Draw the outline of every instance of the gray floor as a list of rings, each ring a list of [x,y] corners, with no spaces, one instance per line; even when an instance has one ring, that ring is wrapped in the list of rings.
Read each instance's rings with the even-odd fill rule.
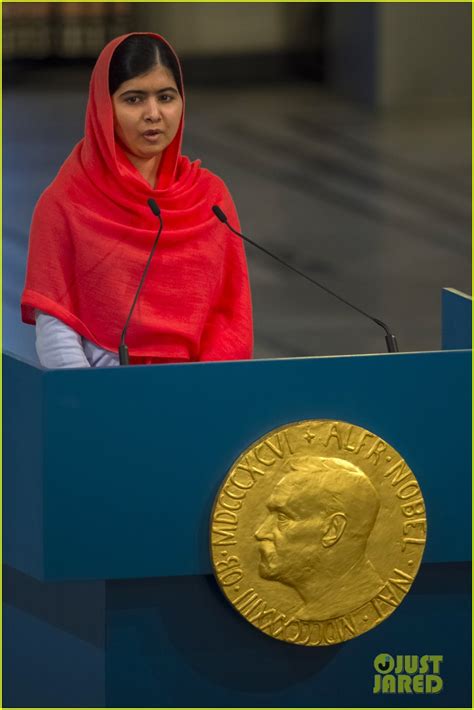
[[[235,198],[244,231],[268,248],[391,326],[403,351],[434,350],[440,347],[440,291],[446,285],[470,293],[470,107],[450,104],[381,115],[332,97],[316,86],[307,84],[226,90],[194,89],[188,92],[185,152],[224,178]],[[28,230],[34,203],[81,134],[86,100],[86,78],[73,75],[73,90],[39,81],[37,87],[9,88],[4,92],[3,124],[4,128],[4,348],[29,358],[34,357],[33,328],[20,324],[18,303],[24,276]],[[259,358],[374,352],[386,350],[382,330],[258,252],[247,247],[255,314],[255,356]]]

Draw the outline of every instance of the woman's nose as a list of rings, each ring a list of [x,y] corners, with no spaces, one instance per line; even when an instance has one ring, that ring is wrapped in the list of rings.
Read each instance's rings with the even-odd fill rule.
[[[150,99],[145,106],[145,120],[152,121],[160,121],[161,117],[160,107],[156,99]]]

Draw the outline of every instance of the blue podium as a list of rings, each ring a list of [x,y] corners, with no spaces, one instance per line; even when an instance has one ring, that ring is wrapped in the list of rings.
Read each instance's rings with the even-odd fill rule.
[[[470,536],[470,350],[447,349],[437,352],[170,365],[92,370],[45,371],[9,354],[4,354],[4,707],[380,707],[470,707]],[[394,446],[416,474],[426,502],[429,530],[424,562],[410,593],[391,617],[375,629],[347,643],[321,648],[292,646],[267,637],[242,619],[225,600],[212,576],[208,547],[208,524],[214,497],[233,460],[250,444],[270,430],[289,422],[321,418],[347,421],[371,430]],[[442,655],[443,692],[435,695],[373,695],[374,659],[379,653]],[[444,320],[450,318],[450,303],[444,306]],[[443,348],[452,347],[446,330]]]

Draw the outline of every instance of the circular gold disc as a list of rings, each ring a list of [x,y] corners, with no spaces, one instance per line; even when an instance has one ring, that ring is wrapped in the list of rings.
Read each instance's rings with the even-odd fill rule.
[[[379,624],[395,610],[409,590],[419,568],[426,540],[426,512],[421,490],[412,471],[394,449],[374,433],[350,423],[328,420],[309,420],[283,426],[268,433],[249,447],[231,467],[217,495],[211,518],[211,553],[215,575],[227,599],[244,618],[263,632],[280,641],[309,646],[331,645],[352,639]]]

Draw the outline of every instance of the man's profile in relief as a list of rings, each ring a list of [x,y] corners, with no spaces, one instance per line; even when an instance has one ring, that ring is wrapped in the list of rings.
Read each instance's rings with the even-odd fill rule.
[[[372,483],[359,467],[343,459],[305,456],[296,458],[290,462],[291,470],[278,481],[266,503],[267,515],[255,533],[260,552],[259,575],[264,579],[278,582],[295,589],[303,603],[294,613],[295,617],[304,620],[322,620],[345,614],[369,601],[385,584],[366,555],[367,542],[375,524],[380,505],[379,497]]]

